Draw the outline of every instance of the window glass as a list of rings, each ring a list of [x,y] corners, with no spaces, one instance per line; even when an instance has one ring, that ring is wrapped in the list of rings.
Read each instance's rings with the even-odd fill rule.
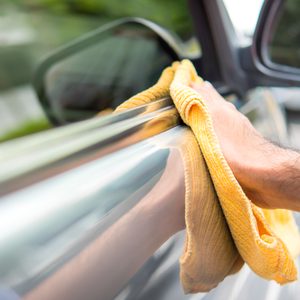
[[[275,25],[273,29],[273,34],[269,41],[269,49],[270,60],[274,63],[291,67],[300,68],[300,17],[299,19],[300,11],[300,2],[297,0],[285,0],[281,6],[279,14],[275,20]]]
[[[134,23],[122,23],[97,35],[90,44],[82,39],[79,45],[85,48],[74,49],[66,56],[61,57],[47,68],[40,79],[43,87],[40,96],[44,101],[46,110],[51,119],[60,124],[75,122],[90,118],[98,114],[102,116],[109,114],[126,99],[150,87],[156,82],[164,68],[171,65],[174,60],[158,37],[153,31],[141,24]]]

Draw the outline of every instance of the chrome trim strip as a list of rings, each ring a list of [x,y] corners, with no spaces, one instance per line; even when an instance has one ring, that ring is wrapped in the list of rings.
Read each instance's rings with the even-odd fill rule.
[[[35,136],[14,141],[0,147],[0,195],[3,195],[65,171],[83,162],[103,156],[145,139],[155,134],[160,133],[177,125],[179,121],[178,116],[171,122],[154,131],[149,127],[150,122],[164,121],[163,119],[166,113],[171,113],[174,109],[169,98],[161,100],[129,111],[104,118],[94,119],[82,122],[53,130],[47,133],[41,133]]]

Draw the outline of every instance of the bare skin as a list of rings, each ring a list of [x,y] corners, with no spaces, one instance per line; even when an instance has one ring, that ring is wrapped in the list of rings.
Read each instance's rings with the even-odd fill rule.
[[[235,106],[226,101],[213,87],[209,82],[200,84],[196,84],[192,86],[203,98],[207,100],[207,105],[212,117],[215,131],[218,138],[224,155],[234,174],[248,196],[253,202],[259,206],[267,208],[283,208],[300,211],[300,154],[295,151],[282,148],[268,141],[254,128],[246,117],[236,110]]]

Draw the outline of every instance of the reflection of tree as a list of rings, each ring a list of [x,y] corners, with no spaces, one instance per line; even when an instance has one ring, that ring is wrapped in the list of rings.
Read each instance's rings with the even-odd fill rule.
[[[42,9],[53,10],[63,12],[70,12],[84,14],[99,15],[110,18],[118,18],[126,16],[137,16],[147,18],[153,21],[161,24],[171,29],[184,36],[191,31],[190,17],[189,17],[186,5],[187,0],[122,0],[124,1],[116,0],[47,0],[43,1],[37,0],[16,0],[21,4],[34,9]]]
[[[272,40],[270,49],[272,61],[280,64],[292,66],[296,67],[300,67],[300,0],[286,0],[283,5],[281,14],[279,17],[277,25],[275,29],[274,35]]]

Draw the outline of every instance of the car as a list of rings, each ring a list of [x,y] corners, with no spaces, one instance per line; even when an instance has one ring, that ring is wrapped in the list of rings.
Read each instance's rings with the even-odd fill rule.
[[[129,299],[175,299],[298,299],[300,286],[298,282],[283,287],[258,277],[245,265],[239,273],[228,277],[210,292],[184,296],[179,279],[179,258],[183,250],[185,232],[181,230],[166,230],[169,220],[161,217],[161,210],[167,209],[172,213],[171,199],[179,196],[178,182],[184,179],[178,175],[183,174],[182,159],[171,150],[173,146],[181,143],[186,129],[178,116],[163,126],[154,126],[174,107],[169,97],[116,114],[110,114],[123,101],[153,84],[163,69],[175,60],[190,59],[201,76],[212,83],[222,95],[248,117],[256,128],[272,141],[287,145],[289,139],[285,114],[271,87],[287,88],[300,86],[298,46],[293,34],[299,30],[299,10],[294,9],[295,0],[265,0],[251,44],[246,46],[239,43],[223,2],[219,0],[189,0],[189,16],[193,22],[195,36],[184,41],[174,33],[149,20],[139,17],[126,17],[108,23],[55,50],[38,66],[33,84],[43,109],[54,128],[31,135],[5,142],[0,147],[0,299]]]

